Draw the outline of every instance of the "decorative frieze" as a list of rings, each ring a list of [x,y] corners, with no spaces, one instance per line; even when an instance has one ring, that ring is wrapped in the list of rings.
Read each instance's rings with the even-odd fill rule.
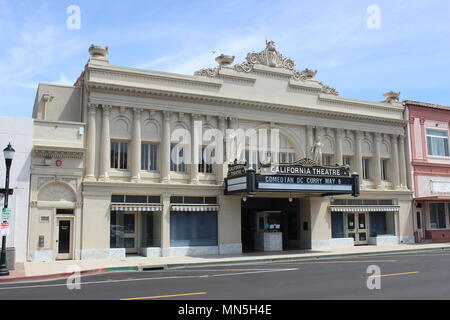
[[[47,159],[82,159],[84,154],[84,151],[80,151],[58,150],[54,150],[38,149],[34,149],[33,153],[35,157],[41,157]]]

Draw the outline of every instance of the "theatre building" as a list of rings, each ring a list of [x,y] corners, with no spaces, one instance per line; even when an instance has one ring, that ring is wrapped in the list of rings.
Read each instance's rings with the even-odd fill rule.
[[[315,79],[317,72],[309,69],[298,71],[293,61],[278,52],[274,42],[270,41],[257,52],[249,53],[246,59],[234,65],[234,56],[219,55],[216,67],[200,70],[192,76],[110,65],[108,48],[94,45],[89,48],[90,58],[74,86],[39,85],[34,106],[33,149],[31,178],[28,247],[28,260],[124,258],[133,254],[149,257],[218,254],[237,254],[250,251],[274,251],[294,249],[327,249],[360,245],[381,245],[414,242],[411,202],[412,194],[407,185],[404,108],[395,93],[386,94],[385,102],[372,102],[340,97],[336,90]],[[256,148],[251,142],[254,131],[259,134]],[[267,152],[261,152],[263,140],[269,141]],[[236,137],[239,129],[244,133],[244,143]],[[221,133],[209,137],[207,132]]]
[[[450,241],[450,164],[449,141],[450,115],[450,107],[414,101],[404,101],[407,111],[406,115],[409,122],[411,161],[412,169],[411,173],[412,187],[414,194],[413,210],[415,234],[417,241],[428,241],[437,242]]]

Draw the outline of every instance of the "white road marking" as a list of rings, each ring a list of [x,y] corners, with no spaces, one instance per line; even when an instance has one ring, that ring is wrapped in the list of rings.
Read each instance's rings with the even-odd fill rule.
[[[374,263],[393,262],[397,262],[397,260],[353,260],[351,261],[320,261],[300,262],[274,262],[272,263],[281,264],[294,264],[298,265],[299,264],[329,264],[348,263]]]
[[[133,279],[111,280],[104,281],[100,281],[82,282],[81,285],[98,284],[108,284],[112,283],[133,282],[141,281],[162,280],[180,279],[197,278],[201,278],[206,276],[204,275],[200,276],[181,276],[159,277],[145,278]],[[209,277],[231,276],[238,275],[250,274],[267,273],[281,272],[298,270],[298,268],[289,268],[287,269],[273,269],[261,271],[254,271],[234,273],[213,275],[209,275]],[[36,288],[59,287],[65,287],[66,283],[62,284],[55,284],[43,285],[27,286],[5,287],[0,287],[0,290],[28,289]],[[214,270],[217,271],[222,271],[220,270]]]

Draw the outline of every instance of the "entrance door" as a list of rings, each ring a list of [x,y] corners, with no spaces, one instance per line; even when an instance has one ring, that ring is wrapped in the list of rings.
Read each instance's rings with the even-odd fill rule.
[[[73,255],[72,237],[73,232],[72,219],[66,218],[57,219],[57,253],[56,260],[67,260],[72,259]]]
[[[367,213],[347,213],[347,236],[354,239],[354,245],[368,245],[368,217]]]
[[[420,237],[420,239],[424,239],[424,234],[423,217],[423,210],[421,209],[416,209],[416,230],[418,233]]]
[[[137,217],[136,213],[124,213],[123,215],[124,233],[124,246],[126,250],[126,253],[137,253],[138,243],[138,234],[137,221]]]

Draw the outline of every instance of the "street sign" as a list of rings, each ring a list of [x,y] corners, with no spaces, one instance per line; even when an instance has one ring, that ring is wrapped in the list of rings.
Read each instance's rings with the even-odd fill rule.
[[[2,222],[5,222],[3,221],[9,222],[10,220],[11,213],[11,209],[9,208],[3,208],[2,213]]]
[[[2,223],[1,224],[1,234],[2,238],[4,236],[8,236],[9,234],[9,224],[8,222],[4,222]]]

